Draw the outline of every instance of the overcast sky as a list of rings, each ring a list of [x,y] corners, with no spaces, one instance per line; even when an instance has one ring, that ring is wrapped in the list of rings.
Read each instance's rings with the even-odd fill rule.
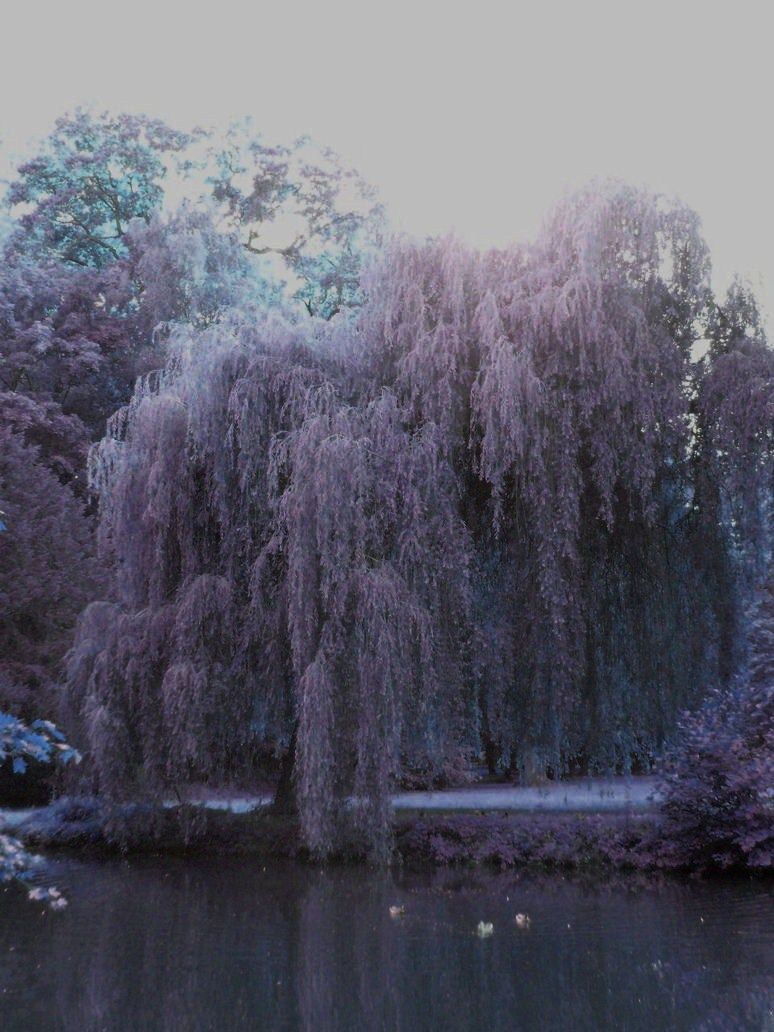
[[[752,280],[774,312],[774,187],[772,22],[765,3],[597,2],[550,3],[430,2],[320,0],[316,3],[148,0],[117,4],[111,0],[25,0],[6,9],[0,40],[0,134],[5,172],[9,153],[24,154],[34,138],[45,134],[58,114],[79,104],[146,112],[188,129],[194,124],[222,124],[249,113],[271,139],[286,140],[305,132],[337,149],[379,188],[397,225],[416,234],[455,231],[480,246],[533,236],[547,208],[570,188],[596,176],[616,176],[682,197],[702,215],[720,285],[736,270]]]

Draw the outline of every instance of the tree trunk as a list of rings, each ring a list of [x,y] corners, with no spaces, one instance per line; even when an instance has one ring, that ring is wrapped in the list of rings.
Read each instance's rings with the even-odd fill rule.
[[[278,782],[272,807],[275,813],[287,815],[297,815],[297,802],[295,793],[294,776],[297,743],[298,721],[294,721],[288,750],[283,758]]]
[[[494,777],[498,772],[498,767],[501,756],[501,750],[498,743],[487,736],[484,741],[484,754],[488,773],[490,777]]]

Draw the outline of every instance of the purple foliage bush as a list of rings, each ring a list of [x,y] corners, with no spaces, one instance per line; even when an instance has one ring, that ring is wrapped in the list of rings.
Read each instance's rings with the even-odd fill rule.
[[[70,640],[69,636],[77,614],[98,589],[98,572],[95,564],[92,531],[81,502],[42,459],[39,448],[25,443],[23,436],[4,427],[0,428],[0,630],[0,703],[28,717],[53,711],[53,689],[58,663]]]
[[[656,854],[652,847],[653,827],[648,821],[633,822],[609,817],[561,815],[552,817],[473,815],[414,821],[399,827],[397,833],[397,847],[404,860],[442,865],[469,864],[490,864],[504,868],[530,865],[552,867],[577,867],[607,865],[619,867],[645,868],[657,865]]]
[[[686,716],[680,724],[677,745],[664,772],[663,801],[665,847],[677,861],[697,867],[732,867],[771,868],[774,863],[774,586],[771,581],[761,599],[751,627],[749,670],[730,687],[712,691],[698,712]]]

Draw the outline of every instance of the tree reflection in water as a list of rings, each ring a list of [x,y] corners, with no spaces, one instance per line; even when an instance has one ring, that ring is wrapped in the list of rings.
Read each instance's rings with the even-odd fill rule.
[[[763,1029],[772,1019],[774,916],[768,887],[764,883],[607,880],[445,871],[432,873],[378,872],[364,868],[323,870],[292,865],[263,867],[248,861],[151,861],[57,864],[56,877],[68,891],[71,907],[61,914],[40,913],[10,891],[0,896],[0,984],[3,1032],[151,1030],[170,1032],[252,1029],[351,1030],[555,1030]],[[494,935],[481,939],[474,931],[480,920],[494,924]],[[518,911],[531,915],[531,928],[521,930],[513,919]],[[402,916],[389,915],[394,904],[406,908]]]

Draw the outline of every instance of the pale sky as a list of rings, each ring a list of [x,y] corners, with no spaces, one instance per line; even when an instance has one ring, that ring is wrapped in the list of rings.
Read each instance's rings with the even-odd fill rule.
[[[9,151],[22,156],[60,113],[79,104],[143,112],[188,129],[194,124],[219,125],[248,114],[269,139],[288,140],[305,132],[336,149],[379,189],[397,227],[418,235],[453,231],[477,246],[531,238],[548,208],[568,190],[595,176],[615,176],[681,197],[701,214],[720,286],[736,271],[751,279],[770,313],[774,310],[774,182],[772,20],[765,3],[662,0],[509,3],[341,0],[195,3],[174,1],[26,0],[4,11],[0,53],[0,169],[7,174]]]

